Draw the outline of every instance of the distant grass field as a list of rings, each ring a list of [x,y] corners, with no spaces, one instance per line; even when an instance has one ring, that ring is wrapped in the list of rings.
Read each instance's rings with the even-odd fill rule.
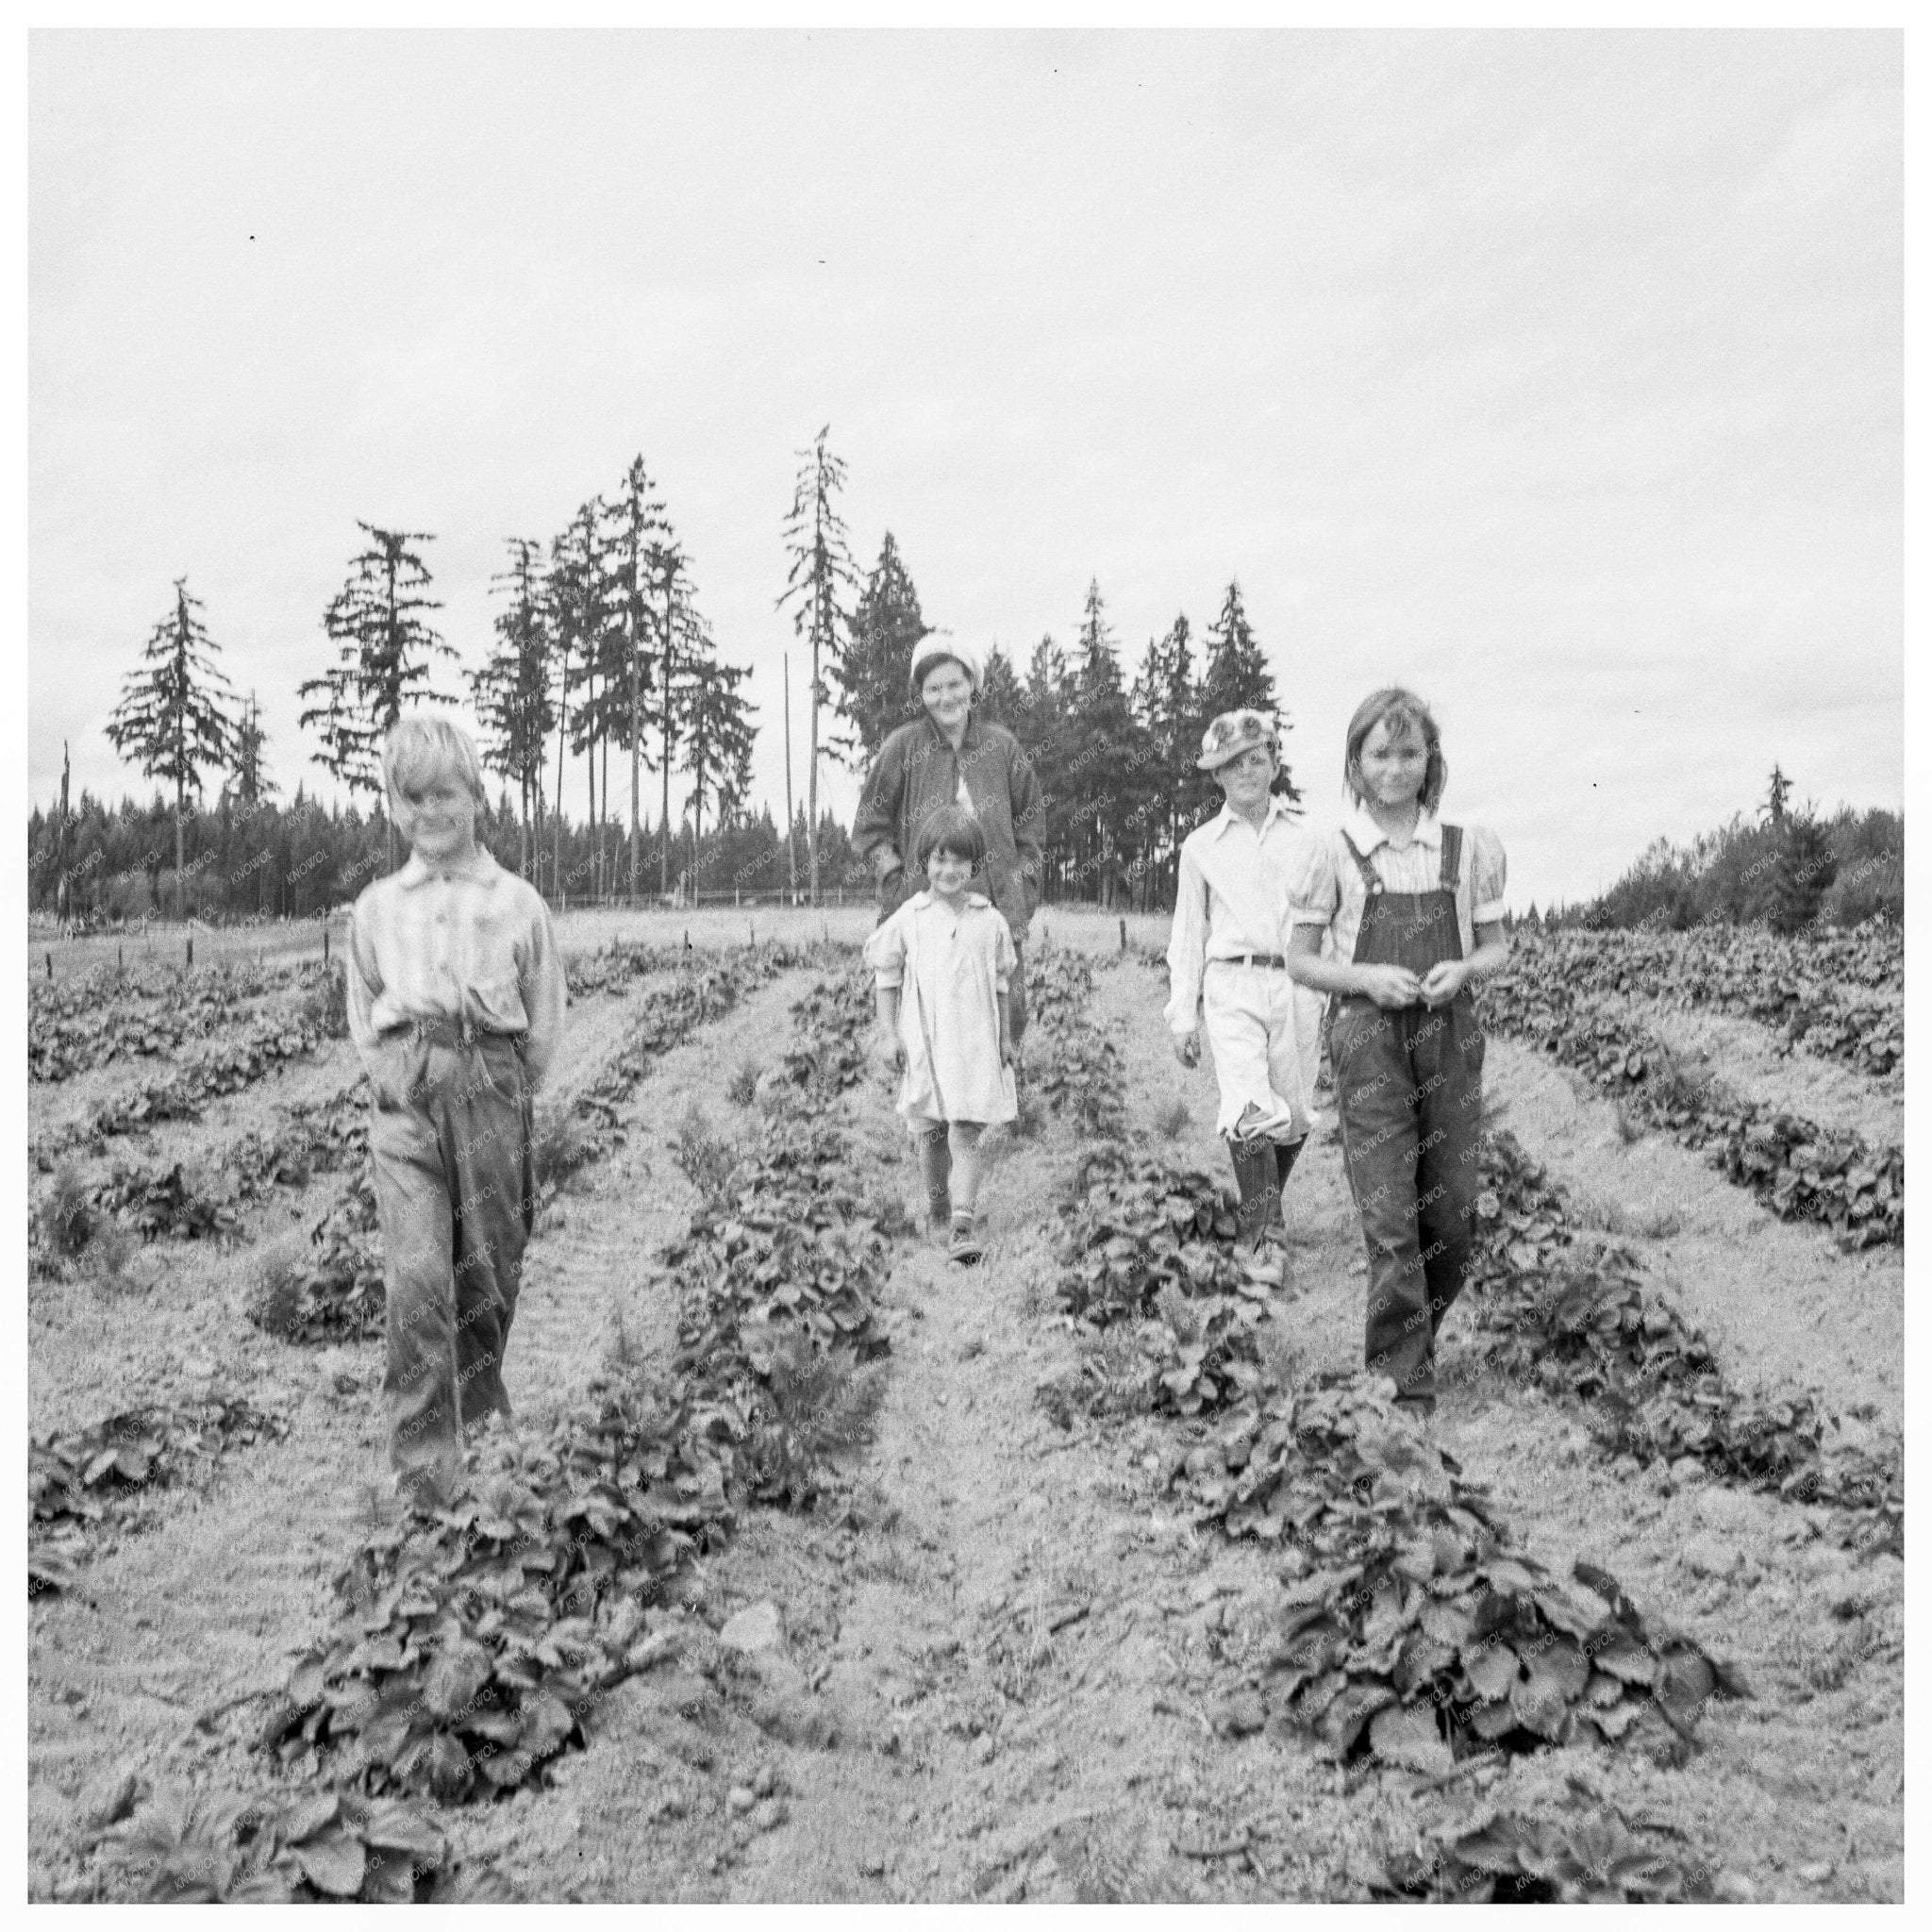
[[[347,937],[347,908],[320,918],[219,926],[155,920],[126,929],[62,939],[51,922],[30,919],[27,937],[29,976],[46,978],[50,958],[54,978],[66,978],[120,960],[131,971],[185,963],[191,938],[197,968],[228,960],[320,958],[326,926],[332,950],[339,951]],[[693,947],[715,951],[763,940],[805,941],[824,936],[857,944],[871,931],[877,915],[871,905],[822,908],[777,906],[573,909],[556,919],[560,944],[566,955],[594,952],[614,943],[655,945],[675,942],[688,931]],[[1054,905],[1041,908],[1031,924],[1029,943],[1063,945],[1095,953],[1115,950],[1120,944],[1121,917],[1086,905]],[[1125,926],[1132,944],[1165,949],[1171,921],[1168,913],[1126,915]]]

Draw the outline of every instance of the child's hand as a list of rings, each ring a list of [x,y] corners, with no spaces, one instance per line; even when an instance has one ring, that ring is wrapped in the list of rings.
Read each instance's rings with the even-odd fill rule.
[[[1201,1047],[1199,1029],[1191,1029],[1174,1037],[1174,1051],[1176,1058],[1183,1067],[1191,1069],[1199,1065]]]
[[[1467,961],[1442,960],[1434,965],[1421,982],[1422,998],[1431,1007],[1447,1004],[1460,991],[1468,977]]]
[[[1384,1008],[1397,1008],[1415,1004],[1423,997],[1422,982],[1410,969],[1391,965],[1376,964],[1357,968],[1361,992]]]
[[[903,1073],[905,1066],[905,1047],[895,1032],[890,1033],[882,1031],[874,1034],[873,1044],[874,1061],[880,1071],[887,1074]]]

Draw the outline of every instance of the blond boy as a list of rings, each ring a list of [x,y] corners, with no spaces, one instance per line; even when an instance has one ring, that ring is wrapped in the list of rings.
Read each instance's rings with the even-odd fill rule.
[[[385,1260],[387,1364],[384,1384],[391,1459],[399,1489],[424,1501],[447,1501],[460,1473],[464,1430],[511,1409],[501,1371],[534,1212],[532,1100],[558,1044],[567,996],[549,911],[533,886],[504,870],[474,836],[484,783],[474,743],[456,724],[432,713],[402,717],[384,742],[383,766],[392,821],[411,850],[405,865],[362,891],[354,909],[348,990],[350,1030],[373,1088],[371,1142]]]

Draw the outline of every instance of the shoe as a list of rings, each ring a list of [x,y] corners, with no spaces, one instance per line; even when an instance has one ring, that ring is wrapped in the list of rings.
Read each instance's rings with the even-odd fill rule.
[[[954,1261],[968,1265],[975,1264],[981,1259],[983,1251],[975,1234],[975,1217],[970,1209],[957,1209],[953,1215],[948,1257]]]

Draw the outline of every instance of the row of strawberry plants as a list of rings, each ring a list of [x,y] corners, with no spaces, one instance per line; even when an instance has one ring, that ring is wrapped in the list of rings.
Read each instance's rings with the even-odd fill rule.
[[[186,1405],[161,1405],[115,1415],[86,1428],[30,1436],[28,1477],[29,1527],[28,1581],[29,1598],[73,1587],[75,1570],[91,1539],[106,1526],[127,1526],[136,1521],[153,1491],[205,1478],[226,1450],[286,1436],[287,1421],[242,1397],[225,1397]]]
[[[1608,1574],[1580,1563],[1574,1576],[1595,1603],[1586,1603],[1511,1542],[1488,1494],[1397,1411],[1384,1377],[1323,1375],[1291,1389],[1270,1357],[1277,1312],[1231,1251],[1232,1218],[1217,1185],[1200,1172],[1114,1141],[1086,1150],[1061,1217],[1058,1293],[1067,1318],[1104,1361],[1108,1335],[1126,1334],[1154,1362],[1138,1381],[1138,1406],[1174,1414],[1188,1435],[1168,1457],[1169,1482],[1191,1502],[1195,1522],[1278,1547],[1285,1557],[1273,1655],[1259,1686],[1257,1719],[1314,1739],[1337,1761],[1365,1759],[1443,1777],[1470,1757],[1583,1740],[1645,1740],[1661,1756],[1690,1749],[1695,1718],[1709,1697],[1749,1695],[1742,1674],[1683,1634],[1645,1618]],[[1121,1378],[1106,1368],[1089,1400],[1099,1407]],[[1106,1117],[1120,1108],[1117,1092],[1090,1110]],[[1389,1889],[1407,1891],[1415,1875],[1406,1869]],[[1647,1896],[1634,1882],[1611,1895]]]
[[[1693,1077],[1669,1047],[1641,1027],[1579,1000],[1557,979],[1536,973],[1501,974],[1482,989],[1483,1024],[1591,1074],[1606,1091],[1690,1148],[1704,1150],[1732,1183],[1748,1189],[1782,1220],[1811,1220],[1835,1231],[1851,1249],[1904,1241],[1904,1149],[1896,1144],[1874,1148],[1853,1134],[1836,1133],[1801,1117],[1738,1095],[1714,1077]]]
[[[1690,1008],[1707,1008],[1775,1027],[1785,1042],[1818,1058],[1839,1059],[1873,1075],[1886,1075],[1904,1063],[1903,953],[1888,947],[1885,991],[1846,974],[1840,959],[1847,948],[1860,944],[1857,933],[1814,941],[1781,940],[1770,934],[1704,930],[1677,933],[1564,930],[1519,935],[1506,976],[1552,979],[1574,991],[1624,993]]]
[[[235,968],[225,965],[189,972],[173,971],[135,984],[94,971],[70,981],[29,983],[28,1071],[32,1081],[53,1083],[124,1058],[176,1057],[189,1042],[210,1038],[264,1006],[287,1016],[322,1016],[332,1001],[329,969],[320,960]]]
[[[823,1457],[864,1429],[879,1371],[858,1367],[886,1351],[874,1314],[888,1262],[883,1236],[847,1182],[853,1152],[833,1113],[843,1062],[859,1063],[864,1024],[856,1001],[837,996],[801,1003],[802,1044],[772,1095],[762,1140],[712,1186],[687,1236],[665,1254],[680,1294],[680,1345],[665,1383],[655,1385],[633,1366],[592,1383],[592,1411],[564,1418],[538,1443],[498,1441],[489,1474],[475,1451],[475,1481],[451,1508],[415,1512],[367,1540],[337,1584],[341,1605],[334,1639],[299,1659],[258,1741],[290,1767],[376,1796],[421,1791],[454,1804],[538,1779],[557,1752],[583,1742],[599,1695],[662,1653],[641,1630],[644,1610],[669,1594],[693,1557],[727,1538],[744,1503],[808,1506],[824,1483]]]
[[[316,1008],[258,1021],[238,1039],[222,1043],[165,1077],[107,1101],[85,1118],[35,1144],[36,1164],[45,1167],[66,1151],[141,1131],[166,1121],[198,1119],[207,1101],[243,1091],[293,1062],[308,1058],[337,1035],[327,1016]]]
[[[1664,1298],[1645,1291],[1641,1263],[1624,1244],[1586,1235],[1563,1189],[1506,1131],[1485,1143],[1477,1216],[1485,1231],[1465,1298],[1487,1340],[1490,1357],[1517,1377],[1591,1404],[1599,1442],[1607,1455],[1628,1454],[1642,1464],[1693,1457],[1720,1479],[1851,1512],[1851,1538],[1864,1545],[1903,1551],[1903,1453],[1899,1443],[1878,1450],[1852,1441],[1814,1395],[1749,1396],[1729,1382],[1705,1337]]]
[[[838,1432],[824,1364],[883,1348],[865,1301],[877,1288],[879,1255],[841,1239],[855,1205],[838,1178],[852,1166],[826,1109],[863,1064],[854,1000],[820,991],[796,1008],[805,1041],[788,1056],[761,1148],[717,1171],[691,1235],[667,1256],[685,1290],[685,1341],[668,1382],[655,1382],[630,1362],[592,1380],[588,1411],[563,1418],[540,1440],[496,1438],[471,1448],[466,1491],[445,1510],[414,1509],[369,1536],[338,1578],[335,1637],[299,1658],[256,1740],[296,1783],[243,1803],[151,1805],[118,1840],[116,1855],[148,1895],[251,1899],[314,1896],[403,1899],[452,1895],[444,1840],[410,1799],[458,1803],[504,1793],[541,1776],[558,1753],[584,1742],[603,1694],[664,1654],[645,1622],[700,1555],[728,1537],[742,1499],[803,1502],[818,1487],[806,1458]],[[787,1226],[815,1229],[809,1252],[783,1250],[798,1275],[753,1307],[736,1279],[773,1201],[782,1201]],[[840,1392],[850,1424],[857,1393],[848,1374]],[[843,1351],[820,1345],[826,1331],[849,1339]]]

